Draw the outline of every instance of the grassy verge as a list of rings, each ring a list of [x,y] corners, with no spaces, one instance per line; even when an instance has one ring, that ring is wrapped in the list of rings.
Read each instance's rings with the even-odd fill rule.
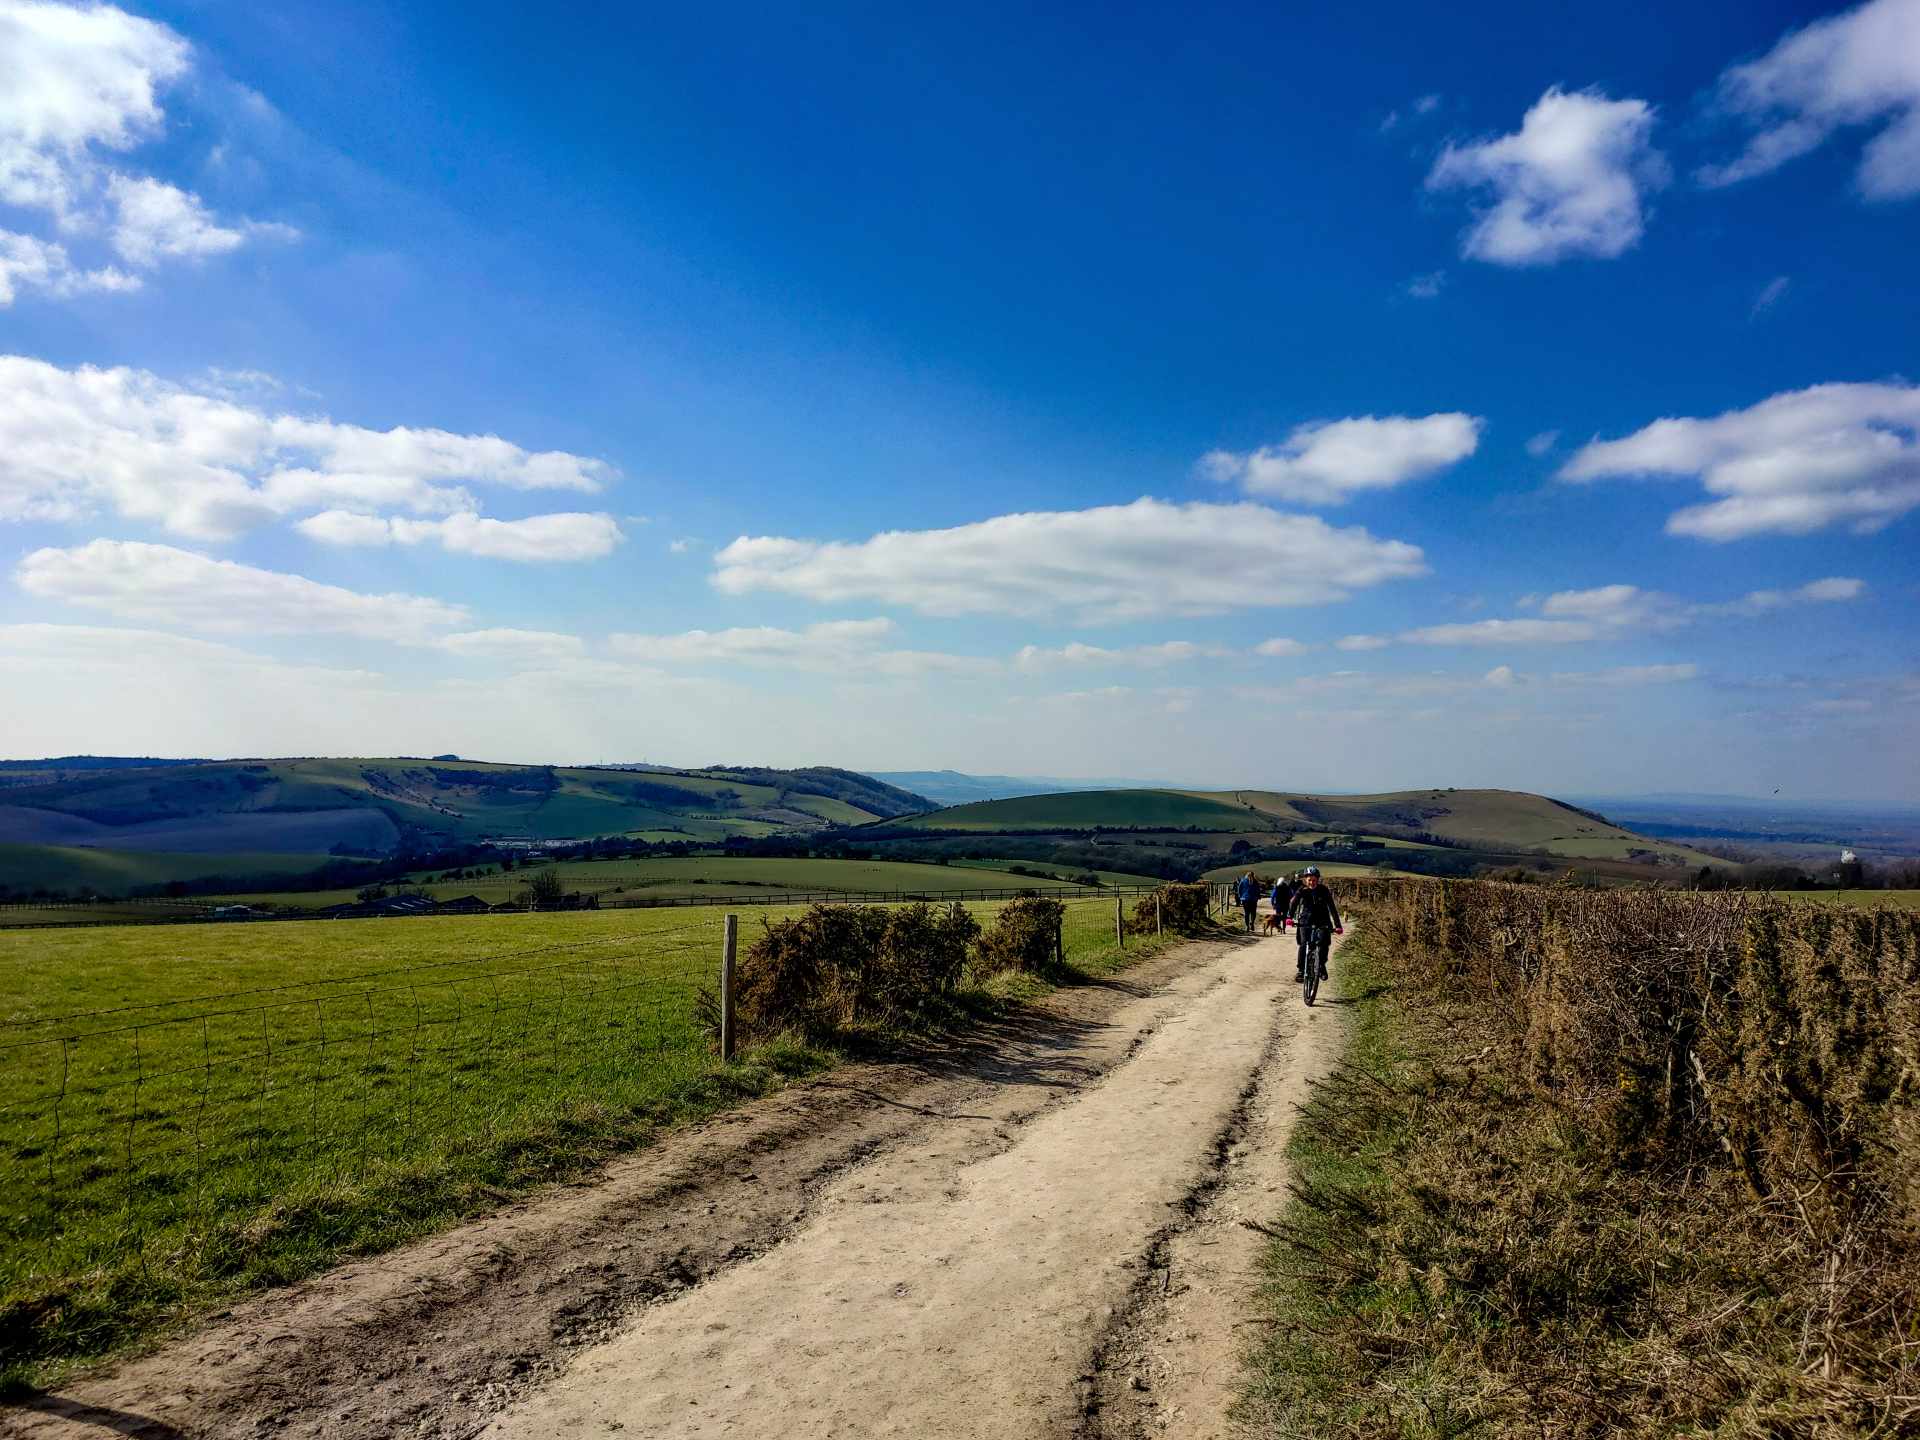
[[[1355,1005],[1349,1058],[1308,1104],[1292,1145],[1296,1190],[1269,1255],[1263,1302],[1272,1324],[1252,1352],[1244,1411],[1259,1433],[1367,1437],[1678,1435],[1827,1437],[1910,1434],[1920,1416],[1902,1357],[1920,1345],[1914,1315],[1898,1313],[1902,1285],[1891,1269],[1842,1235],[1830,1252],[1792,1212],[1792,1194],[1759,1201],[1727,1166],[1657,1166],[1629,1156],[1573,1110],[1545,1104],[1526,1080],[1523,1034],[1463,986],[1427,985],[1364,930],[1347,946],[1338,984]],[[1862,1322],[1833,1304],[1837,1278],[1848,1289],[1877,1286],[1888,1303]]]

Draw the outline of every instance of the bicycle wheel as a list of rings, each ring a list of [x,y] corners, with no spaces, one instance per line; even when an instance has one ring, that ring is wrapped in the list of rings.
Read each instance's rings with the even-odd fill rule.
[[[1318,975],[1318,967],[1310,953],[1305,969],[1302,984],[1305,1003],[1310,1007],[1315,1004],[1319,982]]]

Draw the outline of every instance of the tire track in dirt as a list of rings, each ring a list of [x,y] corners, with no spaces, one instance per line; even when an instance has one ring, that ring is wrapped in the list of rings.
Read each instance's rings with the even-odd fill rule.
[[[1127,1061],[1031,1119],[1016,1135],[997,1124],[992,1143],[935,1131],[830,1181],[805,1225],[785,1243],[635,1317],[628,1327],[496,1417],[483,1433],[495,1440],[577,1435],[851,1437],[930,1436],[983,1440],[1128,1432],[1101,1428],[1101,1415],[1131,1423],[1108,1399],[1117,1359],[1141,1351],[1163,1317],[1150,1300],[1156,1258],[1202,1271],[1185,1246],[1198,1224],[1240,1202],[1278,1211],[1274,1117],[1333,1056],[1338,1022],[1331,1011],[1303,1008],[1290,982],[1293,945],[1284,940],[1221,944],[1159,991],[1124,1006],[1111,1023],[1140,1037]],[[1230,1288],[1254,1284],[1246,1256],[1239,1252],[1208,1281],[1218,1303],[1189,1306],[1182,1331],[1154,1349],[1167,1375],[1201,1372],[1178,1407],[1206,1435],[1223,1433],[1240,1307]],[[1261,1177],[1244,1188],[1231,1175],[1257,1125]]]

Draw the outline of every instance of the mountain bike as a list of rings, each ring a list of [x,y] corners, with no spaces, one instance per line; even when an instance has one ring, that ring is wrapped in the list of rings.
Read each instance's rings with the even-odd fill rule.
[[[1301,980],[1304,1000],[1309,1007],[1314,1005],[1320,981],[1320,971],[1324,965],[1330,939],[1326,926],[1310,925],[1303,928],[1305,937],[1301,952],[1304,957]]]

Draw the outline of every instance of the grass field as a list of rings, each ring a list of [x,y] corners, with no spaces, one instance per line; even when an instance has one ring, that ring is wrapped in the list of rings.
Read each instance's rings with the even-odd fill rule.
[[[51,932],[0,932],[0,1354],[0,1375],[44,1381],[68,1359],[100,1353],[224,1296],[286,1282],[352,1254],[372,1253],[642,1142],[657,1127],[761,1091],[830,1057],[781,1044],[734,1067],[718,1067],[697,999],[718,973],[724,911],[625,910],[271,926],[121,926]],[[1094,973],[1120,962],[1111,897],[1067,902],[1067,963]],[[799,910],[776,906],[743,916],[743,950],[768,922]],[[996,903],[967,907],[988,924]],[[1027,994],[1030,981],[992,993]]]
[[[1114,790],[1065,793],[972,803],[892,822],[895,827],[921,830],[996,833],[1088,829],[1099,826],[1177,829],[1191,826],[1214,831],[1250,831],[1270,828],[1271,821],[1221,797],[1160,790]]]
[[[221,875],[295,875],[311,872],[332,858],[323,853],[234,852],[213,854],[118,850],[64,845],[0,844],[0,885],[17,894],[39,889],[74,891],[89,889],[103,895],[125,894],[132,888]]]
[[[1920,890],[1854,889],[1821,891],[1776,891],[1771,893],[1783,899],[1820,904],[1839,904],[1865,908],[1883,905],[1906,909],[1920,909]]]
[[[907,862],[801,858],[669,857],[582,861],[560,860],[536,867],[557,869],[566,890],[601,895],[603,904],[659,898],[753,896],[766,893],[944,893],[962,890],[1044,888],[1051,882],[994,868],[988,863],[944,865]],[[495,869],[477,878],[443,881],[436,872],[425,872],[409,880],[440,901],[471,894],[493,903],[504,903],[526,888],[531,872],[523,867],[508,873]],[[354,890],[310,892],[271,892],[213,897],[211,903],[242,903],[314,909],[353,900]],[[1127,885],[1159,883],[1149,878],[1129,876],[1102,882]]]

